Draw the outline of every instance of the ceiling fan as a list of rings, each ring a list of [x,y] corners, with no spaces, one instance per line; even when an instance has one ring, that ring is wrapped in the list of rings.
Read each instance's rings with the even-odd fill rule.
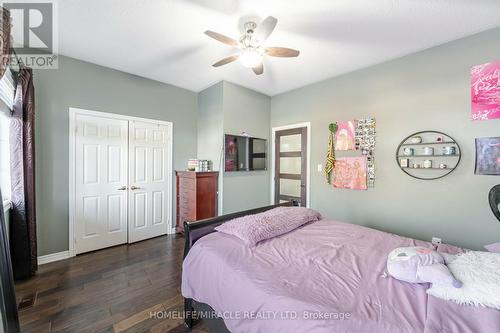
[[[205,31],[205,34],[225,44],[239,48],[239,53],[220,60],[211,66],[218,67],[230,63],[239,59],[244,66],[253,70],[256,75],[260,75],[264,72],[262,60],[265,55],[276,57],[297,57],[301,53],[297,50],[283,47],[267,47],[263,45],[275,28],[278,20],[275,17],[269,16],[261,22],[259,26],[253,21],[246,22],[244,25],[244,32],[238,41],[224,35],[209,30]]]

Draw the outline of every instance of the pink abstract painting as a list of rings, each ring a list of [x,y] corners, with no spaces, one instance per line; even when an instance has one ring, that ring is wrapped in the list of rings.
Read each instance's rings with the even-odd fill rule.
[[[361,157],[349,157],[337,158],[335,165],[335,174],[333,182],[333,187],[338,188],[350,189],[359,190],[367,190],[367,163],[366,156]]]
[[[471,94],[472,108],[471,112],[472,120],[486,120],[500,118],[500,61],[493,62],[487,63],[481,65],[473,66],[471,70]]]
[[[350,150],[355,150],[355,126],[354,121],[338,121],[337,124],[335,150],[343,150],[341,151]]]

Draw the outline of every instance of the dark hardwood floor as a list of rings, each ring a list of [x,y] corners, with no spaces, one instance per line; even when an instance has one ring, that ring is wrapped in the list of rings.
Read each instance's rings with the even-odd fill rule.
[[[17,301],[35,296],[35,301],[33,306],[20,310],[19,314],[22,332],[135,332],[174,333],[191,332],[195,333],[210,332],[203,322],[198,323],[191,331],[186,328],[178,315],[175,319],[151,318],[150,312],[163,311],[176,315],[183,311],[183,299],[180,293],[181,269],[184,239],[178,236],[169,235],[129,245],[119,246],[82,255],[69,259],[40,266],[36,277],[16,284]]]

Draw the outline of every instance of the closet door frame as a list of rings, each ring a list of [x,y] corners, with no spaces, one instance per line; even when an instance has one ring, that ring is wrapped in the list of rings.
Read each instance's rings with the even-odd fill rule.
[[[175,228],[173,225],[173,197],[174,199],[173,189],[173,123],[171,122],[153,119],[129,116],[119,114],[103,112],[70,107],[69,110],[69,193],[69,226],[68,243],[69,245],[68,256],[71,257],[75,256],[75,194],[76,186],[75,182],[76,178],[76,121],[77,115],[87,115],[129,121],[139,121],[153,123],[163,125],[169,127],[167,146],[167,162],[169,175],[167,177],[168,181],[167,192],[170,197],[168,201],[167,214],[170,224],[167,234],[175,234]]]

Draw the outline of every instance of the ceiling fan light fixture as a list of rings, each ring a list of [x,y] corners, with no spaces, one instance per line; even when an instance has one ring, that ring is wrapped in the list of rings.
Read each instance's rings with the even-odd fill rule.
[[[252,68],[256,67],[262,63],[263,55],[263,54],[256,49],[252,48],[242,49],[239,59],[243,66],[248,68]]]
[[[214,67],[219,67],[227,64],[239,59],[242,65],[247,68],[251,68],[256,75],[262,75],[264,72],[263,57],[265,56],[286,58],[297,57],[300,51],[284,47],[268,47],[265,43],[275,28],[278,20],[274,17],[270,16],[261,21],[259,25],[252,21],[249,21],[244,24],[244,32],[238,40],[226,36],[210,30],[205,31],[206,35],[222,43],[239,49],[239,53],[222,59],[212,65]]]

